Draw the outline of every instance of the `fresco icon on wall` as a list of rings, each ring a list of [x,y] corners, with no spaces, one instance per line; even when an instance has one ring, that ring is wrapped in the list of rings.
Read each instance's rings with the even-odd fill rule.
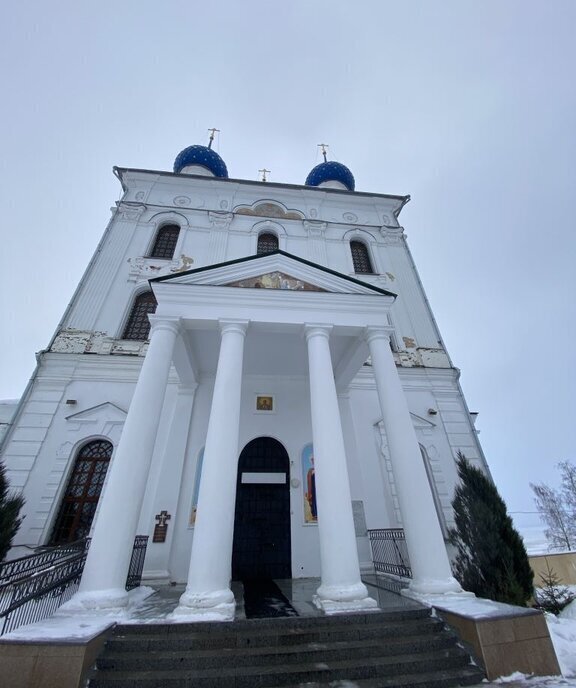
[[[274,411],[274,397],[271,395],[257,395],[256,400],[256,410],[259,411],[271,412]]]
[[[192,500],[192,506],[189,523],[190,526],[194,526],[196,518],[197,512],[197,507],[199,490],[202,468],[203,464],[204,448],[202,448],[199,454],[197,463],[195,479]]]
[[[315,473],[313,449],[313,444],[307,444],[302,451],[302,479],[304,502],[304,518],[306,523],[317,523],[317,507],[315,481]]]

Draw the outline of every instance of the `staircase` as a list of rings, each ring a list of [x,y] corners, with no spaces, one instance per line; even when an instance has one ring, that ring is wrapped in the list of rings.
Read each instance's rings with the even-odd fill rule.
[[[470,656],[458,645],[456,636],[438,620],[431,617],[429,609],[414,609],[397,612],[237,621],[232,623],[212,623],[157,625],[118,625],[111,636],[90,677],[89,688],[311,688],[325,686],[364,688],[414,686],[436,688],[479,684],[485,676],[471,661]]]

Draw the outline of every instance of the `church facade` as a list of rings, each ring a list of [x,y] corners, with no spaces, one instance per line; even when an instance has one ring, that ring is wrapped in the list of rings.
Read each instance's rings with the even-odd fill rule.
[[[22,546],[65,543],[91,534],[92,541],[76,603],[81,607],[120,607],[126,603],[124,584],[135,534],[150,535],[143,577],[151,582],[188,584],[175,614],[192,619],[229,619],[235,614],[230,579],[320,577],[316,605],[329,612],[374,607],[360,578],[361,569],[372,567],[366,529],[404,527],[413,572],[412,589],[416,594],[459,591],[451,574],[445,534],[452,523],[451,500],[457,479],[456,456],[458,450],[487,472],[474,425],[411,257],[398,216],[409,197],[355,191],[353,174],[339,163],[325,161],[312,170],[303,186],[231,179],[221,158],[209,147],[191,146],[178,155],[173,172],[114,168],[124,193],[49,347],[38,356],[38,365],[4,440],[2,454],[12,487],[24,491],[26,516],[15,541],[14,555],[24,553]]]

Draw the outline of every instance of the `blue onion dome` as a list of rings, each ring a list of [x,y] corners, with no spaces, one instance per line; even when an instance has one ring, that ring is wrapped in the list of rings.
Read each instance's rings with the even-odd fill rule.
[[[175,160],[173,169],[175,173],[186,173],[186,168],[193,167],[197,167],[204,168],[216,177],[224,178],[228,178],[228,173],[226,165],[222,159],[215,151],[208,147],[199,145],[193,145],[186,148],[179,153]],[[191,173],[197,173],[193,170],[190,170]]]
[[[335,189],[342,185],[350,191],[354,191],[355,185],[354,177],[350,170],[343,164],[333,161],[325,161],[314,167],[306,178],[305,185],[312,186],[318,186],[322,185],[333,186],[327,182],[335,182],[340,183],[334,185]]]

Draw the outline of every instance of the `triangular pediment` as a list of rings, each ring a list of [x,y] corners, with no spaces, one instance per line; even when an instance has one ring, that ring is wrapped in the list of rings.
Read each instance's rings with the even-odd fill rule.
[[[217,287],[252,288],[262,288],[276,290],[305,291],[358,294],[385,295],[395,297],[393,293],[282,251],[276,251],[271,253],[239,259],[150,280],[151,284],[157,283],[187,285],[201,285]]]
[[[327,291],[317,285],[303,281],[283,272],[275,271],[231,282],[225,286],[244,288],[254,288],[277,289],[297,291]]]
[[[114,422],[124,422],[127,414],[127,412],[111,402],[105,402],[78,412],[66,417],[66,420],[80,422],[80,421],[87,422],[98,421],[102,420]]]

